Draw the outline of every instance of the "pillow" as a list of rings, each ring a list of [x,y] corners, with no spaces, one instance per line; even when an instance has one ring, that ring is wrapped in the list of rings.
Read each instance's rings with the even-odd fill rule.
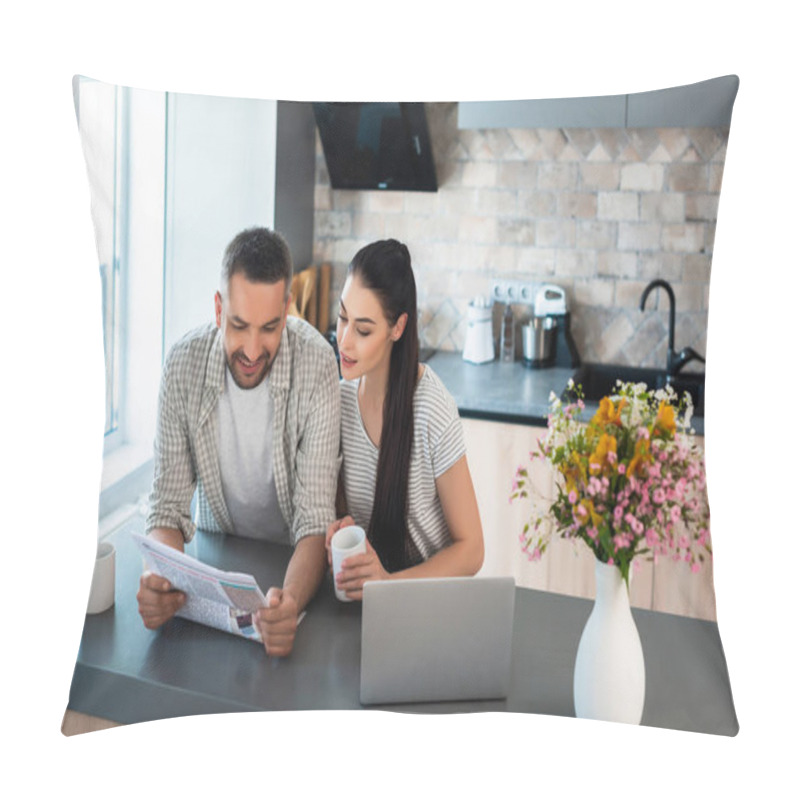
[[[548,560],[532,566],[519,549],[520,522],[506,500],[517,464],[542,436],[550,390],[560,394],[574,365],[568,359],[537,371],[521,365],[497,398],[490,385],[500,373],[491,365],[469,366],[463,360],[469,302],[498,285],[518,291],[551,283],[565,290],[572,339],[582,362],[651,369],[665,363],[671,327],[663,291],[654,310],[638,308],[644,289],[653,278],[667,278],[676,295],[674,346],[705,354],[711,258],[729,127],[738,78],[730,76],[670,90],[568,100],[411,103],[424,112],[416,146],[429,147],[438,189],[386,191],[377,179],[373,188],[333,189],[331,153],[317,134],[312,104],[131,89],[76,76],[74,94],[88,176],[101,278],[106,387],[105,434],[99,537],[116,548],[114,605],[87,617],[63,732],[186,715],[242,710],[357,709],[358,612],[344,616],[331,598],[329,577],[299,630],[295,654],[272,669],[260,646],[177,618],[156,632],[142,627],[134,600],[142,564],[130,534],[143,532],[152,474],[152,445],[162,362],[171,345],[192,327],[211,320],[222,251],[236,231],[262,223],[286,233],[298,270],[332,264],[314,320],[334,314],[347,262],[360,246],[376,238],[397,237],[409,244],[417,280],[422,345],[436,351],[430,363],[459,403],[486,539],[484,574],[514,574],[519,608],[529,609],[521,623],[514,672],[531,683],[513,683],[509,700],[435,710],[508,710],[571,716],[574,652],[593,603],[593,558],[553,544]],[[646,665],[645,725],[727,735],[739,731],[716,616],[711,567],[707,561],[699,576],[667,564],[632,576],[631,598]],[[254,573],[261,584],[275,569],[248,550],[200,533],[189,552],[221,569]],[[513,308],[520,327],[534,309],[527,300]],[[545,399],[531,400],[518,386],[531,386]],[[320,619],[342,626],[341,642]]]

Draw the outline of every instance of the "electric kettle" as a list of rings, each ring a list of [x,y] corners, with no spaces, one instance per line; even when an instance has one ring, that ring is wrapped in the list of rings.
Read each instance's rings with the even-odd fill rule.
[[[490,299],[478,295],[469,304],[467,312],[467,329],[464,348],[462,356],[465,361],[475,364],[480,364],[493,361],[495,357],[492,323],[492,314],[493,304]]]

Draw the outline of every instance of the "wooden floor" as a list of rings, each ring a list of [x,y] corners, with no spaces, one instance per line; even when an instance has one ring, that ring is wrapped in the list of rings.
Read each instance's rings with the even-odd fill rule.
[[[120,726],[122,724],[116,722],[76,712],[68,709],[65,713],[61,728],[62,735],[71,736],[84,733],[108,729]]]

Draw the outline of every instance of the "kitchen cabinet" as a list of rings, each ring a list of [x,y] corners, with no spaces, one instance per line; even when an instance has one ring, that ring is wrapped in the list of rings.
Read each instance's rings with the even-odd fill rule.
[[[61,731],[64,736],[69,736],[98,731],[120,726],[122,724],[113,721],[67,709],[63,717]]]
[[[540,495],[552,499],[555,495],[554,473],[548,464],[530,460],[529,455],[546,432],[545,427],[462,418],[469,466],[478,501],[485,542],[485,556],[480,575],[512,575],[519,586],[587,598],[594,598],[594,556],[584,544],[553,537],[546,553],[540,561],[531,563],[520,548],[519,536],[530,513],[530,504],[518,501],[509,504],[512,482],[519,464],[528,467],[531,484]],[[639,569],[632,573],[630,592],[632,606],[711,620],[716,620],[711,566],[707,562],[699,573],[692,574],[685,564],[661,560],[657,565],[640,558]]]
[[[488,101],[471,101],[458,103],[458,126],[462,129],[519,128],[605,128],[682,127],[726,127],[730,125],[733,102],[738,91],[739,79],[734,74],[683,86],[631,94],[570,98],[551,98],[535,100]]]

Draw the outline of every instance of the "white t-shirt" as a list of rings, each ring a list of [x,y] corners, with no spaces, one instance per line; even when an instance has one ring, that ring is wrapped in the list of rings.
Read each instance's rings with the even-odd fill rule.
[[[441,381],[426,364],[417,385],[413,401],[414,431],[410,462],[407,507],[407,525],[412,539],[424,561],[452,542],[434,481],[453,466],[466,453],[461,423],[456,403]],[[342,409],[342,472],[347,511],[359,526],[368,529],[373,506],[379,450],[370,440],[363,424],[357,400],[358,380],[340,382]]]
[[[242,389],[236,383],[226,366],[224,390],[218,403],[219,459],[223,495],[236,535],[290,545],[289,530],[279,508],[273,469],[273,404],[269,388],[269,375],[257,386],[251,389]]]

